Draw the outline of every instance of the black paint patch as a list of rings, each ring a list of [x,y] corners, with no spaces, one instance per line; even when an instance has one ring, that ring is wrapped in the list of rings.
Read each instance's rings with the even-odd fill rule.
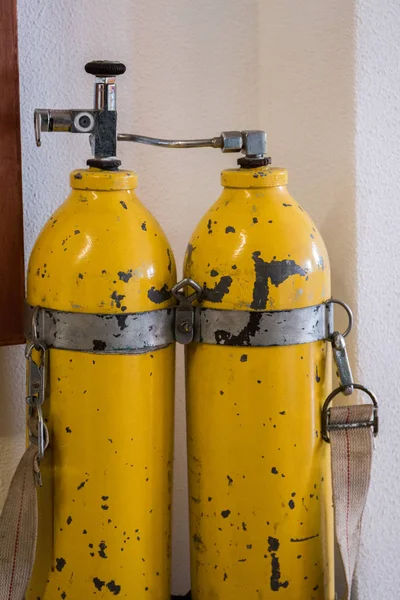
[[[210,272],[210,276],[213,277],[215,277],[219,275],[219,272],[214,269],[213,268]]]
[[[104,351],[107,346],[106,342],[105,342],[101,340],[93,340],[93,351]]]
[[[101,509],[104,510],[108,510],[109,508],[109,506],[105,504],[103,505],[101,505]]]
[[[127,206],[125,202],[124,201],[120,201],[121,206],[126,210],[127,210]]]
[[[228,474],[227,476],[228,482],[228,486],[231,486],[233,484],[233,480]]]
[[[66,600],[65,599],[67,596],[66,592],[64,590],[61,594],[61,596],[62,600]]]
[[[78,490],[82,489],[85,485],[87,481],[82,481],[84,482],[81,482],[77,488],[77,490]]]
[[[103,586],[105,585],[105,581],[101,581],[99,578],[95,577],[94,579],[93,577],[93,582],[97,590],[101,591]]]
[[[63,558],[56,558],[56,570],[59,572],[61,572],[65,566],[66,564],[66,560]]]
[[[72,518],[70,515],[67,519],[66,523],[69,525],[72,523]]]
[[[132,271],[131,269],[126,272],[119,271],[118,273],[117,273],[120,280],[126,283],[128,283],[132,276]]]
[[[100,557],[105,559],[108,558],[105,552],[105,551],[107,548],[107,546],[105,542],[103,541],[101,541],[99,545],[99,548],[98,553]]]
[[[256,251],[251,255],[255,264],[255,274],[256,276],[253,291],[253,300],[251,304],[251,309],[265,309],[269,295],[269,287],[268,280],[270,280],[271,284],[277,287],[291,276],[298,275],[305,276],[307,272],[303,268],[296,264],[294,260],[286,260],[278,261],[274,259],[270,262],[262,260],[260,251]]]
[[[283,206],[286,207],[291,207],[292,205],[293,204],[283,203]]]
[[[249,357],[245,354],[243,354],[242,356],[241,354],[240,361],[241,362],[247,362],[248,358]]]
[[[82,179],[82,175],[81,173],[77,173],[74,175],[74,179],[80,180]]]
[[[278,475],[278,469],[277,471],[276,467],[274,467],[271,469],[271,473],[276,475],[277,473]]]
[[[207,225],[209,235],[210,234],[212,233],[212,221],[213,220],[209,219]]]
[[[279,591],[280,588],[287,588],[290,583],[287,581],[281,582],[281,576],[279,559],[276,555],[276,553],[279,549],[280,544],[278,538],[268,537],[268,551],[271,552],[271,569],[270,586],[272,591]]]
[[[258,218],[257,217],[253,217],[253,223],[256,223],[254,224],[258,223]]]
[[[66,427],[66,432],[68,433],[72,433],[72,431],[70,427]]]
[[[112,580],[106,584],[106,586],[110,592],[111,592],[115,595],[117,595],[119,594],[121,590],[121,586],[116,584],[114,580]]]
[[[317,538],[319,537],[319,534],[315,534],[315,535],[304,538],[292,538],[291,537],[290,542],[295,543],[302,542]]]
[[[119,294],[115,291],[111,294],[110,298],[114,301],[115,301],[117,308],[121,308],[121,299],[122,301],[125,297],[125,295]]]
[[[293,510],[295,508],[295,504],[293,500],[291,499],[288,504],[290,509]]]
[[[75,230],[74,233],[76,235],[80,234],[80,230]]]
[[[126,322],[128,315],[116,315],[116,319],[119,327],[121,331],[128,327],[128,326],[126,323]]]
[[[193,264],[193,260],[192,256],[193,252],[195,249],[192,244],[189,243],[187,247],[186,254],[186,267],[189,271],[192,268]]]
[[[171,273],[172,269],[172,263],[170,251],[167,247],[167,249],[168,263],[168,267],[167,267],[169,272]]]
[[[231,513],[231,511],[229,510],[223,510],[221,513],[221,515],[224,519],[228,517]]]
[[[316,372],[315,379],[318,384],[321,380],[320,376],[319,378],[318,370],[318,366],[316,366]]]
[[[218,344],[240,346],[250,346],[251,340],[260,329],[260,322],[262,317],[262,313],[252,312],[251,311],[247,325],[236,335],[232,334],[228,331],[224,330],[217,330],[215,333],[215,339]]]
[[[153,286],[148,291],[148,298],[153,302],[157,304],[160,304],[166,301],[171,298],[171,290],[169,289],[167,284],[164,284],[162,288],[158,290]]]
[[[245,531],[247,531],[247,524],[244,522],[242,522],[242,529]]]
[[[142,230],[147,231],[146,221],[144,221],[141,225]]]
[[[268,536],[268,551],[270,552],[274,551],[275,553],[279,548],[279,546],[280,544],[278,539],[270,536],[269,538]]]
[[[228,292],[233,280],[230,276],[222,276],[219,282],[214,285],[214,288],[208,288],[204,283],[204,288],[203,295],[204,299],[210,302],[218,303],[222,302],[223,298]]]
[[[236,230],[235,229],[233,226],[228,226],[227,228],[226,226],[225,232],[226,234],[231,233],[235,233]]]

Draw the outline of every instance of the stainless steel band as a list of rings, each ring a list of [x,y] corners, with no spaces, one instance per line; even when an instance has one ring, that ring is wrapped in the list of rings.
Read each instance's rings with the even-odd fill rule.
[[[108,354],[137,354],[149,352],[166,347],[176,340],[176,307],[139,313],[117,314],[102,314],[67,312],[26,305],[26,336],[28,340],[39,340],[48,348],[63,349],[93,353]],[[283,311],[246,311],[224,310],[199,307],[193,308],[194,324],[193,341],[215,345],[264,347],[294,345],[330,339],[333,332],[333,310],[331,302],[327,302],[319,305]]]
[[[67,312],[44,308],[36,309],[27,304],[26,311],[26,339],[39,339],[47,348],[64,349],[91,353],[108,354],[140,354],[163,348],[174,341],[174,310],[170,308],[138,313],[120,314],[100,314]]]
[[[210,344],[233,346],[250,346],[261,347],[295,345],[313,342],[330,338],[333,331],[333,310],[330,302],[319,305],[283,311],[243,311],[196,308],[195,315],[194,341]]]

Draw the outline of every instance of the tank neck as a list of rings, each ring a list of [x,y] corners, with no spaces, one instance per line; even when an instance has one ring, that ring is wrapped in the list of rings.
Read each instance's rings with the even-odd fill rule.
[[[228,169],[221,172],[221,183],[224,187],[233,188],[264,188],[282,186],[286,185],[288,181],[288,173],[286,169],[282,168],[272,168],[267,166],[251,169]]]
[[[70,175],[70,184],[72,189],[107,191],[132,190],[137,187],[138,179],[135,172],[126,170],[108,171],[96,168],[73,170]]]

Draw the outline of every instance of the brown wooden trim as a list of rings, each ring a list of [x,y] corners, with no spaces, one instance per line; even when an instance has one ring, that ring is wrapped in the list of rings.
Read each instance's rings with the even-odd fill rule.
[[[18,48],[17,37],[17,17],[16,0],[0,0],[0,84],[1,88],[0,105],[0,345],[16,344],[24,342],[23,329],[24,269],[23,242],[23,220],[22,195],[19,90]]]

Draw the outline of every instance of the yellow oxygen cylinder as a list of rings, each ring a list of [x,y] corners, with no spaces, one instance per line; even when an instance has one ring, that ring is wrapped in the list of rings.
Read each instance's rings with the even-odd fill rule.
[[[167,240],[158,223],[136,197],[137,176],[131,171],[119,170],[115,157],[116,117],[107,105],[92,111],[37,111],[37,133],[64,127],[69,114],[71,128],[94,129],[95,159],[87,162],[96,166],[71,172],[71,193],[65,202],[50,218],[36,241],[29,263],[27,293],[28,312],[33,322],[32,329],[48,349],[48,374],[43,412],[49,433],[49,446],[40,465],[43,485],[38,491],[39,513],[39,532],[35,565],[26,598],[30,600],[81,599],[117,596],[142,600],[170,600],[170,551],[174,384],[173,298],[171,290],[176,281],[174,258]],[[123,72],[120,63],[94,63],[99,86],[115,88],[114,75]],[[109,89],[109,102],[116,89]],[[111,147],[104,149],[111,135]]]
[[[287,170],[261,166],[222,171],[223,192],[195,229],[187,250],[184,269],[185,275],[204,287],[198,320],[200,331],[197,341],[187,346],[187,412],[192,592],[193,600],[265,600],[280,597],[290,600],[333,600],[333,547],[332,506],[328,449],[320,434],[320,410],[331,387],[330,349],[327,340],[327,302],[330,298],[330,268],[325,246],[311,219],[287,191]]]

